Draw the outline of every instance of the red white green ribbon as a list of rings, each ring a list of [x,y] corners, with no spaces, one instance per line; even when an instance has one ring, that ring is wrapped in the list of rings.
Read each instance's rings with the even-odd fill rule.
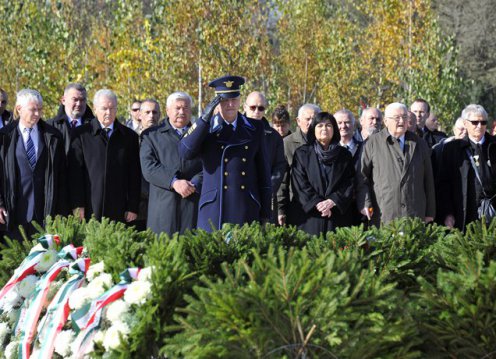
[[[26,257],[21,264],[15,271],[13,275],[5,285],[0,291],[0,301],[13,289],[16,284],[20,282],[29,275],[36,273],[35,267],[39,263],[40,259],[40,255],[47,251],[49,249],[53,249],[60,241],[58,237],[59,236],[47,234],[38,239],[40,246],[39,250],[35,250]]]
[[[38,340],[41,344],[39,355],[40,358],[51,358],[54,350],[55,342],[57,336],[64,326],[70,313],[69,303],[69,297],[75,290],[81,286],[84,281],[85,275],[90,263],[90,258],[81,258],[72,264],[69,270],[69,274],[73,276],[60,288],[48,307],[46,314],[40,322],[38,326]]]
[[[30,304],[26,311],[23,323],[19,323],[22,329],[20,333],[21,337],[19,351],[19,359],[26,359],[30,357],[31,344],[34,337],[39,317],[44,305],[50,286],[55,280],[62,269],[71,265],[72,261],[64,259],[68,257],[75,261],[77,254],[82,252],[82,247],[74,251],[75,247],[71,243],[71,245],[64,247],[58,254],[61,259],[52,266],[38,281],[34,292],[30,299]]]
[[[75,342],[74,349],[74,353],[77,354],[76,357],[81,357],[85,354],[88,347],[91,343],[91,339],[99,328],[103,309],[108,305],[122,297],[132,281],[137,279],[141,268],[129,268],[120,274],[121,281],[97,298],[88,306],[84,307],[71,315],[74,329],[78,335]]]

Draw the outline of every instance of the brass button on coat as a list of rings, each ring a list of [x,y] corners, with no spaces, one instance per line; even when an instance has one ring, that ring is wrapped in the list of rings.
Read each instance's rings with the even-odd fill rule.
[[[228,162],[228,158],[225,158],[224,161],[225,162],[227,163]]]
[[[228,186],[226,185],[224,185],[224,190],[227,190],[228,188]]]
[[[241,185],[241,189],[244,190],[245,188],[245,186],[243,185]]]
[[[224,172],[224,176],[228,176],[228,172]]]
[[[246,158],[242,158],[242,161],[245,162],[246,162]]]

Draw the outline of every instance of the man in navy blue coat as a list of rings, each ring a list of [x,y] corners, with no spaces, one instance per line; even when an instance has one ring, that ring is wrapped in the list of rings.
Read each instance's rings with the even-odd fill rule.
[[[244,78],[237,76],[224,76],[209,83],[209,87],[214,87],[217,95],[205,110],[204,114],[190,129],[180,142],[180,155],[185,159],[201,158],[203,167],[203,184],[199,203],[198,228],[210,231],[221,228],[223,223],[243,224],[255,221],[266,222],[271,216],[271,176],[262,123],[249,119],[238,112],[240,105],[240,87],[244,82]],[[212,116],[217,107],[218,113]]]

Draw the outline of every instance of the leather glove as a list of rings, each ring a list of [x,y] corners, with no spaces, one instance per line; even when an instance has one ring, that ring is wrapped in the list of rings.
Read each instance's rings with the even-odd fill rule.
[[[204,122],[209,123],[211,123],[210,122],[213,112],[221,100],[221,96],[219,95],[217,95],[205,108],[202,114],[201,118]]]

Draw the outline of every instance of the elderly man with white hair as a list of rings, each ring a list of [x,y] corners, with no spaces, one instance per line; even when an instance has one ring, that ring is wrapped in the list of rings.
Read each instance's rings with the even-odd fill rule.
[[[406,105],[399,103],[392,103],[385,108],[385,128],[378,133],[370,136],[364,147],[361,163],[361,170],[357,194],[357,204],[363,214],[375,225],[386,223],[401,217],[418,217],[427,222],[431,222],[435,215],[435,195],[433,173],[430,156],[430,151],[425,141],[413,133],[407,130],[408,111]]]
[[[160,125],[143,132],[140,153],[142,173],[146,181],[150,183],[147,222],[147,227],[158,234],[164,232],[171,235],[177,232],[181,233],[196,228],[199,198],[201,187],[202,164],[199,157],[188,160],[182,160],[179,155],[178,145],[185,132],[191,127],[192,109],[192,98],[186,92],[174,92],[167,98],[166,107],[167,119]]]
[[[286,218],[291,200],[292,200],[292,190],[290,182],[291,174],[291,167],[293,160],[293,156],[297,148],[307,143],[307,133],[310,126],[311,122],[318,113],[321,112],[320,107],[314,104],[306,103],[299,108],[296,120],[298,127],[295,132],[284,138],[284,153],[288,166],[287,170],[277,194],[278,210],[278,224],[282,225],[286,224]]]
[[[141,175],[139,157],[139,148],[138,135],[132,130],[116,121],[117,107],[117,97],[113,91],[103,88],[95,93],[93,102],[94,110],[96,117],[89,122],[75,129],[69,152],[69,165],[70,195],[72,207],[80,218],[88,219],[93,215],[98,219],[105,217],[113,220],[125,222],[133,222],[137,217],[140,197]]]
[[[465,230],[467,224],[479,218],[478,209],[483,199],[492,199],[496,193],[496,183],[494,179],[496,172],[496,150],[495,139],[487,133],[488,115],[482,106],[475,104],[471,104],[464,109],[461,115],[467,135],[461,139],[457,139],[445,144],[441,163],[439,192],[440,198],[440,215],[443,224],[449,227],[455,227],[461,230]],[[493,198],[492,205],[496,204]]]
[[[41,225],[47,215],[66,214],[67,208],[66,204],[65,167],[65,160],[64,143],[61,134],[56,129],[42,121],[43,101],[38,91],[23,88],[17,95],[15,110],[18,121],[13,121],[0,131],[0,159],[5,169],[1,172],[0,213],[0,223],[6,225],[7,234],[18,239],[22,238],[17,227],[22,225],[28,236],[36,232],[30,222],[35,221]]]

